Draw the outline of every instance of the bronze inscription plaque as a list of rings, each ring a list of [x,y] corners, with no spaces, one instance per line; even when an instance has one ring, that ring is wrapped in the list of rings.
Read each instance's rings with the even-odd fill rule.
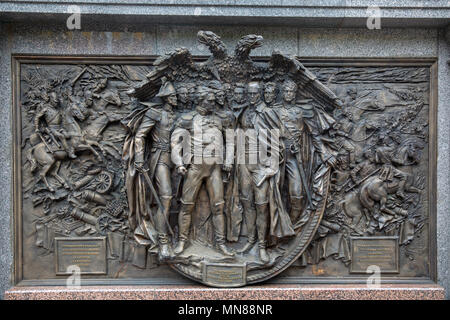
[[[210,285],[220,287],[236,287],[245,285],[246,281],[246,265],[238,265],[216,264],[211,264],[205,263],[203,272],[204,282]]]
[[[56,274],[61,275],[68,274],[72,274],[71,267],[75,266],[79,267],[80,275],[89,274],[107,274],[106,237],[94,237],[92,238],[55,238]]]
[[[352,262],[350,271],[353,273],[367,273],[367,271],[370,266],[376,266],[379,268],[381,273],[399,273],[399,258],[398,253],[399,249],[398,242],[398,237],[355,237],[351,239],[352,251]]]
[[[207,57],[192,57],[189,48],[179,48],[155,58],[14,56],[14,168],[15,282],[33,285],[65,282],[68,266],[77,265],[82,271],[82,284],[151,284],[184,283],[186,277],[215,287],[240,286],[266,281],[298,282],[339,280],[362,281],[368,265],[380,265],[384,281],[435,279],[435,213],[436,111],[435,60],[389,59],[305,60],[278,51],[265,58],[251,58],[252,50],[263,45],[263,36],[245,34],[230,51],[219,36],[209,31],[199,31],[196,38],[212,53]]]

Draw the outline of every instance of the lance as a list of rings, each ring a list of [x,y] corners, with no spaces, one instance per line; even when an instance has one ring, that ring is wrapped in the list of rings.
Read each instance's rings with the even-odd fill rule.
[[[84,73],[87,69],[87,67],[83,68],[81,72],[71,81],[71,86],[73,86],[76,82]]]

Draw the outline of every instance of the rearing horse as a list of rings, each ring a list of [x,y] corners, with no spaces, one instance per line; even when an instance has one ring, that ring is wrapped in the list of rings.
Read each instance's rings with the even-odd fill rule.
[[[110,122],[118,119],[111,119],[108,115],[103,115],[97,118],[88,126],[83,131],[77,121],[78,120],[82,122],[86,120],[86,116],[76,104],[72,104],[65,113],[64,124],[75,152],[84,151],[91,151],[97,158],[101,159],[99,153],[95,150],[93,146],[97,146],[104,155],[106,153],[99,142],[103,131]],[[68,158],[67,151],[47,141],[42,141],[38,134],[34,134],[30,136],[30,142],[32,146],[27,152],[26,156],[31,165],[31,173],[37,169],[37,163],[42,167],[39,173],[38,183],[41,179],[51,193],[55,191],[48,182],[47,175],[50,174],[67,189],[71,187],[58,173],[62,161]],[[120,106],[121,102],[119,95],[113,92],[106,92],[108,99],[101,99],[107,102],[104,106],[110,103]]]

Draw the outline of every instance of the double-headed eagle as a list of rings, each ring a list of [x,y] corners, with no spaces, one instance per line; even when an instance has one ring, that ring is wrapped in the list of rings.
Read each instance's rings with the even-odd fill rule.
[[[162,84],[163,78],[173,82],[191,82],[195,83],[201,81],[216,80],[233,85],[238,82],[261,81],[273,81],[276,77],[281,75],[286,76],[296,82],[304,97],[311,98],[323,108],[330,111],[336,108],[341,108],[342,103],[331,90],[324,85],[299,61],[298,57],[287,55],[274,51],[267,62],[255,62],[250,57],[250,53],[254,49],[263,45],[263,37],[259,35],[246,35],[239,40],[234,51],[234,55],[228,55],[226,47],[220,37],[211,31],[199,31],[197,35],[198,42],[207,47],[212,55],[205,61],[194,59],[188,48],[178,48],[156,59],[153,65],[153,70],[147,75],[147,79],[129,92],[130,95],[142,101],[151,99],[156,96]]]

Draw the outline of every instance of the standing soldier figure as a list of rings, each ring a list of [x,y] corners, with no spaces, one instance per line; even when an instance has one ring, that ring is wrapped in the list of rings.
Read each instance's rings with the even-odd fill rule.
[[[258,240],[259,255],[260,259],[263,263],[268,263],[270,258],[266,250],[269,221],[269,177],[276,173],[270,171],[270,164],[264,163],[260,153],[259,153],[263,139],[260,139],[263,130],[267,130],[267,125],[264,125],[264,119],[262,114],[268,106],[261,100],[261,90],[259,82],[249,82],[247,90],[249,105],[243,112],[238,120],[239,127],[245,131],[243,133],[245,141],[244,163],[239,163],[239,170],[240,200],[243,206],[248,233],[248,240],[246,245],[239,251],[243,253],[251,249]]]
[[[166,260],[173,257],[169,236],[170,227],[168,222],[172,197],[171,175],[170,171],[171,165],[170,138],[176,118],[174,109],[177,105],[177,97],[175,87],[169,82],[165,82],[156,96],[162,98],[164,105],[140,102],[147,107],[133,112],[125,119],[125,124],[131,131],[124,145],[124,155],[130,158],[134,154],[134,163],[129,164],[126,182],[131,218],[138,221],[131,221],[130,225],[135,225],[135,236],[145,238],[141,243],[147,244],[148,239],[152,237],[148,227],[149,213],[145,211],[149,204],[145,186],[149,179],[145,179],[145,175],[155,182],[157,192],[162,208],[158,207],[154,220],[158,239],[160,260]],[[146,146],[147,142],[150,153],[150,160],[146,159]],[[135,178],[136,171],[140,174]],[[128,161],[133,161],[132,157]]]
[[[308,202],[312,205],[312,198],[310,185],[306,174],[307,162],[302,159],[304,153],[303,150],[311,150],[311,144],[320,156],[323,163],[327,163],[334,166],[336,162],[335,157],[326,149],[321,140],[313,105],[307,103],[301,106],[296,103],[297,84],[291,80],[286,80],[282,87],[282,102],[274,105],[274,109],[279,115],[281,135],[285,150],[285,174],[287,179],[289,198],[291,206],[290,217],[294,225],[298,222],[302,224],[306,223],[309,218],[304,210],[304,196],[306,193]],[[300,217],[300,221],[297,221],[302,212],[304,214]],[[309,139],[304,138],[305,132]],[[309,158],[308,162],[314,160]],[[328,121],[332,122],[331,117]]]
[[[230,256],[235,255],[225,246],[225,239],[226,225],[224,211],[224,190],[222,178],[223,148],[223,138],[226,128],[230,127],[232,121],[226,121],[214,114],[215,104],[215,96],[211,89],[204,87],[199,87],[198,92],[199,103],[195,111],[181,116],[172,135],[172,159],[177,168],[177,172],[185,176],[182,190],[181,207],[178,220],[179,234],[179,241],[174,251],[177,255],[183,252],[188,242],[193,210],[201,186],[205,181],[206,189],[209,196],[216,247],[225,255]],[[189,151],[194,158],[194,162],[188,167],[183,159],[185,155],[175,151],[179,145],[180,139],[190,134]],[[232,169],[233,157],[233,146],[226,146],[227,155],[223,169],[228,172]],[[212,154],[204,154],[208,150],[214,150]]]

